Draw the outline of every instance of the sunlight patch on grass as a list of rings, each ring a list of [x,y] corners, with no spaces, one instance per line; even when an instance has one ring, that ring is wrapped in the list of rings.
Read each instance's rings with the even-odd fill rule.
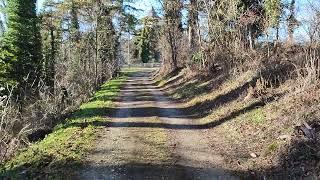
[[[225,82],[217,89],[216,90],[209,93],[198,96],[194,96],[196,97],[190,99],[185,105],[186,106],[191,106],[202,102],[206,100],[212,100],[218,97],[218,96],[226,94],[240,87],[247,82],[248,82],[251,80],[255,73],[254,71],[249,71],[237,78],[231,78]],[[199,87],[193,91],[196,93],[198,92],[206,86],[199,86]]]
[[[183,88],[178,88],[173,95],[174,98],[178,99],[183,98],[187,98],[194,95],[198,93],[200,89],[196,86],[198,85],[190,84],[188,85],[181,87]]]
[[[165,80],[160,80],[155,84],[159,85],[157,86],[160,87],[164,86],[167,81]]]
[[[248,113],[247,116],[251,122],[258,124],[264,123],[266,119],[266,115],[264,111],[262,110],[264,109],[258,108]]]

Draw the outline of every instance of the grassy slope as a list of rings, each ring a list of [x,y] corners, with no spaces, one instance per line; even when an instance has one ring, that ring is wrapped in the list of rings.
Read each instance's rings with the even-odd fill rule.
[[[311,164],[308,158],[302,160],[296,161],[299,155],[299,151],[304,152],[304,147],[297,147],[296,139],[294,129],[298,125],[304,120],[309,120],[320,116],[314,112],[319,112],[319,89],[313,88],[306,89],[302,94],[295,94],[292,88],[296,82],[292,81],[288,81],[277,88],[265,88],[262,93],[254,96],[250,96],[250,86],[245,86],[246,83],[251,81],[255,73],[249,71],[239,76],[230,77],[226,76],[218,76],[212,79],[202,80],[196,77],[185,78],[188,72],[183,71],[179,74],[159,81],[159,85],[168,90],[172,97],[182,101],[184,107],[190,115],[199,115],[199,122],[208,126],[207,133],[214,137],[220,137],[218,142],[213,140],[210,142],[217,152],[224,156],[226,160],[225,168],[235,170],[241,173],[250,171],[258,174],[284,172],[286,176],[304,176],[308,167],[312,172],[312,167],[317,165]],[[291,166],[292,162],[300,163],[303,168],[298,167],[293,170]],[[269,97],[274,97],[271,101],[265,102]],[[300,149],[292,153],[292,150]],[[255,155],[258,157],[252,157],[252,153]],[[306,153],[304,156],[309,157]]]
[[[85,154],[92,149],[96,133],[100,129],[89,124],[90,122],[107,121],[103,115],[109,113],[104,109],[113,106],[112,101],[117,97],[122,83],[126,78],[126,74],[131,72],[127,71],[120,77],[110,81],[103,85],[99,91],[91,98],[89,102],[84,104],[73,114],[71,118],[67,119],[64,123],[57,125],[54,129],[53,133],[49,134],[45,139],[32,145],[27,148],[22,150],[16,154],[16,156],[6,163],[0,172],[2,171],[2,176],[9,176],[14,178],[25,177],[31,178],[38,177],[50,177],[52,178],[62,176],[61,172],[65,172],[66,168],[75,167],[81,164]]]

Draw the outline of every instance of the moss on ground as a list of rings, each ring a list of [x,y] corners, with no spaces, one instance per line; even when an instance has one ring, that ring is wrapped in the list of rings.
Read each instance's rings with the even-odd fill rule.
[[[268,155],[276,151],[279,147],[279,146],[277,142],[273,142],[267,146],[267,150],[266,148],[265,154]]]
[[[103,117],[108,113],[107,109],[113,106],[112,102],[118,95],[122,84],[125,80],[128,74],[135,71],[130,69],[123,72],[121,77],[110,81],[103,85],[99,91],[93,96],[89,102],[82,105],[71,117],[55,127],[53,133],[49,134],[45,139],[17,152],[15,156],[11,160],[4,164],[0,170],[0,177],[10,177],[14,179],[19,179],[23,178],[30,179],[42,177],[51,179],[62,175],[58,173],[64,172],[70,167],[74,168],[81,164],[83,161],[85,154],[92,149],[96,133],[100,129],[89,122],[109,121]]]
[[[262,108],[258,108],[251,111],[252,112],[247,113],[248,119],[252,122],[257,124],[261,124],[265,122],[266,118],[266,115],[263,109]]]

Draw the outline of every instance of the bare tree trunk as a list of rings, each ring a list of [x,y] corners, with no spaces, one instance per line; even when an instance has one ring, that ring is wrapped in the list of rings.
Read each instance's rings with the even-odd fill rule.
[[[189,15],[189,19],[188,23],[189,27],[188,31],[189,35],[188,37],[189,41],[189,51],[191,56],[197,51],[198,45],[196,40],[198,37],[197,38],[198,32],[197,34],[198,19],[197,4],[197,0],[190,0]]]
[[[289,6],[290,14],[290,15],[288,19],[287,18],[288,28],[288,37],[287,44],[291,46],[294,42],[293,43],[294,39],[294,30],[297,25],[297,21],[295,15],[295,0],[291,0],[290,7]]]
[[[254,38],[253,37],[252,30],[249,26],[248,32],[249,44],[250,49],[253,50],[254,48],[254,44],[253,40]]]
[[[94,74],[95,80],[95,85],[97,88],[99,84],[98,73],[98,58],[99,60],[98,55],[99,48],[98,45],[99,47],[98,42],[98,18],[99,14],[98,11],[99,7],[99,3],[97,3],[96,12],[96,17],[95,21],[96,19],[95,35],[95,62],[94,60],[95,66],[95,76]]]
[[[165,16],[165,20],[166,24],[164,28],[165,30],[165,37],[168,44],[170,48],[170,53],[171,59],[169,62],[170,67],[170,71],[173,71],[177,69],[178,63],[177,64],[178,58],[178,48],[181,38],[182,23],[181,22],[181,2],[178,0],[166,0],[164,4]]]
[[[128,55],[128,60],[129,68],[131,63],[130,60],[131,62],[130,57],[130,32],[128,32],[128,50],[127,55],[128,53],[127,57]]]
[[[50,91],[53,95],[55,91],[55,62],[56,48],[55,41],[54,30],[52,26],[50,29],[50,42],[51,48],[50,61],[48,65],[49,70],[48,74],[49,73],[47,78],[48,82],[47,81],[49,88],[50,86]]]

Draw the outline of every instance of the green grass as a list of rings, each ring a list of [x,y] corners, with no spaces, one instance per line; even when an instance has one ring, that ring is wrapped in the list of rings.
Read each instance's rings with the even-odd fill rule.
[[[254,110],[252,110],[252,111],[248,113],[248,117],[250,121],[256,124],[261,124],[265,122],[266,120],[266,115],[263,109],[262,108],[258,108]]]
[[[201,81],[199,82],[193,82],[185,84],[181,86],[176,89],[173,95],[173,97],[177,99],[192,98],[196,96],[197,95],[201,94],[207,90],[199,84],[203,83]]]
[[[265,154],[268,155],[276,151],[279,147],[278,143],[276,142],[274,142],[270,144],[267,146],[267,150],[266,148]]]
[[[122,76],[117,79],[110,81],[103,85],[99,91],[93,96],[89,102],[82,105],[71,117],[55,127],[53,133],[49,134],[46,138],[39,142],[33,144],[27,148],[21,150],[9,161],[0,168],[0,176],[10,177],[14,179],[26,178],[30,179],[40,177],[48,177],[52,178],[59,177],[60,173],[66,171],[66,168],[71,167],[75,168],[82,163],[84,159],[84,155],[92,149],[96,132],[98,132],[99,128],[89,124],[90,122],[105,121],[103,122],[109,121],[104,118],[108,113],[107,109],[113,106],[112,101],[118,96],[120,88],[128,73],[132,73],[134,71],[126,71]]]

